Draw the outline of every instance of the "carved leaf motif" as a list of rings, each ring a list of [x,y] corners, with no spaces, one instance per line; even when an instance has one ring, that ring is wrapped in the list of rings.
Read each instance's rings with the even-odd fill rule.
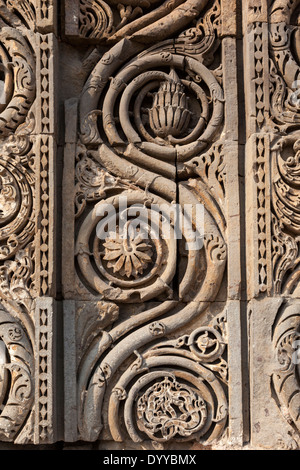
[[[128,181],[113,176],[108,172],[92,157],[92,153],[89,153],[82,145],[78,145],[77,150],[77,158],[78,162],[76,166],[76,180],[77,182],[75,192],[76,217],[80,217],[88,202],[96,201],[106,197],[107,192],[110,190],[127,189],[125,188],[139,189]]]

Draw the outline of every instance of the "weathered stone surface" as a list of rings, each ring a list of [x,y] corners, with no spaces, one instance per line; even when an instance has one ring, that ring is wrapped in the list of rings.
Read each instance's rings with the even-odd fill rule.
[[[24,448],[201,450],[224,449],[296,449],[300,447],[298,349],[300,325],[299,252],[300,217],[299,200],[300,115],[299,110],[300,57],[299,42],[300,1],[158,0],[64,0],[0,0],[0,448]]]

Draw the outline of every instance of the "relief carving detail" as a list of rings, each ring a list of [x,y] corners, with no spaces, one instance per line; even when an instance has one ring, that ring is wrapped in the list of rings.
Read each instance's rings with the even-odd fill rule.
[[[300,0],[64,0],[0,0],[0,441],[22,445],[79,442],[107,448],[161,449],[235,448],[299,448],[299,363],[300,195]]]
[[[92,13],[90,2],[81,2],[81,34],[93,35],[87,28],[97,24],[101,15],[105,15],[104,32],[93,26],[94,30],[110,47],[94,67],[83,88],[79,103],[79,136],[75,174],[77,223],[78,227],[75,248],[77,273],[75,277],[78,288],[87,298],[115,303],[119,310],[117,323],[99,330],[82,356],[78,368],[78,402],[80,439],[93,441],[109,434],[114,441],[122,441],[126,433],[135,443],[149,439],[160,444],[171,439],[199,439],[208,444],[222,437],[227,422],[226,373],[226,360],[221,357],[227,343],[213,327],[196,328],[193,334],[174,340],[166,339],[201,317],[217,295],[223,279],[227,256],[224,205],[224,166],[222,133],[225,103],[219,54],[214,56],[219,44],[218,33],[220,14],[219,1],[207,7],[204,1],[174,1],[158,6],[156,1],[137,6],[134,1],[119,7],[122,26],[113,27],[113,19],[106,4],[114,10],[114,2],[97,2]],[[191,208],[180,242],[177,237],[176,211],[188,204]],[[202,205],[204,214],[204,233],[200,234],[196,224],[195,213],[197,205]],[[201,241],[201,247],[192,246],[191,227]],[[136,231],[134,213],[139,208],[141,225]],[[135,353],[138,357],[121,376],[121,371]],[[124,429],[120,429],[122,403],[124,399]],[[126,307],[138,312],[130,317],[126,315]],[[157,410],[155,398],[159,392],[162,401]],[[195,17],[195,26],[185,29]],[[165,337],[165,342],[150,346]],[[181,252],[186,262],[180,262]]]

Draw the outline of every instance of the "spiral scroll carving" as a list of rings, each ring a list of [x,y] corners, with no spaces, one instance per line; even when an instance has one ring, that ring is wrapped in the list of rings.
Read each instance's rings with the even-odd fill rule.
[[[299,1],[295,0],[286,3],[281,0],[276,0],[273,4],[270,13],[270,39],[271,65],[270,69],[273,88],[271,95],[272,113],[279,125],[286,128],[290,127],[294,128],[300,121],[299,107],[297,103],[299,92],[300,68],[299,39],[299,31],[296,25],[299,24],[300,13],[299,8]]]
[[[115,152],[144,163],[149,168],[147,161],[155,164],[155,158],[164,159],[166,172],[171,172],[170,163],[174,163],[176,158],[180,161],[187,161],[200,152],[214,136],[223,120],[223,93],[221,87],[212,73],[195,59],[170,53],[161,52],[154,54],[144,55],[133,61],[118,74],[112,80],[103,102],[103,128],[105,135],[105,140]],[[91,118],[96,111],[90,110],[89,114],[83,117],[82,135],[81,139],[84,144],[98,144],[102,142],[95,122]],[[113,49],[100,60],[105,74],[113,67],[116,61],[115,53]],[[189,80],[180,79],[176,71],[180,74],[184,70],[190,75]],[[205,90],[192,79],[196,75],[205,85]],[[213,106],[209,106],[206,94],[208,89]],[[129,116],[132,107],[134,117],[134,126]],[[156,68],[165,67],[167,72],[155,71]],[[116,100],[120,100],[119,109],[115,109]],[[150,91],[153,97],[152,102],[148,98]],[[192,110],[197,119],[191,119]],[[116,111],[120,125],[116,124]],[[125,140],[121,137],[121,133],[127,136]],[[101,89],[106,85],[101,80]],[[148,126],[143,124],[148,121]],[[186,104],[189,97],[189,105]]]
[[[37,211],[36,200],[36,162],[37,140],[35,132],[37,88],[36,78],[37,70],[35,29],[37,25],[36,4],[29,0],[9,0],[1,2],[0,13],[0,190],[0,296],[1,302],[0,315],[1,387],[0,440],[5,441],[23,442],[28,439],[27,428],[28,422],[32,423],[32,409],[34,401],[34,377],[35,373],[34,354],[35,333],[33,320],[35,287],[35,254],[36,215]]]
[[[182,32],[182,25],[203,8],[207,2],[179,2],[158,5],[157,10],[166,9],[164,18],[167,23],[173,19],[172,30],[176,31],[176,38],[169,41],[165,26],[153,23],[167,40],[145,50],[145,45],[152,36],[147,24],[147,14],[140,20],[124,25],[128,36],[111,47],[99,60],[83,88],[79,105],[80,131],[77,147],[76,178],[76,204],[77,227],[75,248],[77,284],[87,296],[115,306],[119,313],[117,322],[94,336],[81,357],[78,373],[79,436],[84,440],[95,441],[104,428],[111,433],[114,440],[122,441],[124,430],[119,429],[120,414],[124,412],[125,431],[135,443],[147,439],[161,443],[173,439],[202,439],[209,442],[221,437],[227,423],[226,373],[225,338],[217,327],[200,326],[182,340],[182,348],[169,345],[167,338],[201,316],[215,298],[222,283],[227,259],[226,228],[223,209],[224,191],[222,184],[222,130],[224,114],[224,94],[218,73],[208,67],[217,46],[206,40],[204,31],[216,35],[219,7],[209,8],[204,20],[198,20],[195,28]],[[187,214],[178,238],[178,219],[174,216],[189,204],[191,211]],[[197,205],[203,207],[203,233],[196,222]],[[151,349],[151,345],[165,338],[165,347]],[[119,35],[116,30],[106,41],[114,43]],[[197,246],[192,243],[192,233],[202,242]],[[130,310],[140,309],[135,315],[127,316]],[[177,13],[185,11],[184,22]],[[213,188],[219,188],[217,201]],[[132,354],[139,356],[132,364]],[[129,39],[129,30],[136,40]],[[194,34],[193,47],[189,40]],[[158,394],[162,403],[156,403]],[[137,213],[139,225],[135,226]]]

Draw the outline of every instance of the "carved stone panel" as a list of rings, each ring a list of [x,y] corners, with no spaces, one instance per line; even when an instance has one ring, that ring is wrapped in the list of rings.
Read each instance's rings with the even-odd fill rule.
[[[252,420],[252,444],[259,447],[293,449],[299,447],[298,409],[299,396],[297,339],[299,326],[298,304],[299,294],[299,260],[298,185],[300,123],[299,104],[300,67],[299,56],[299,1],[289,1],[275,0],[268,5],[264,2],[249,2],[247,8],[247,64],[251,79],[248,83],[247,96],[248,112],[246,157],[247,165],[246,186],[248,255],[247,265],[249,276],[248,291],[250,328],[249,333],[250,341]]]

